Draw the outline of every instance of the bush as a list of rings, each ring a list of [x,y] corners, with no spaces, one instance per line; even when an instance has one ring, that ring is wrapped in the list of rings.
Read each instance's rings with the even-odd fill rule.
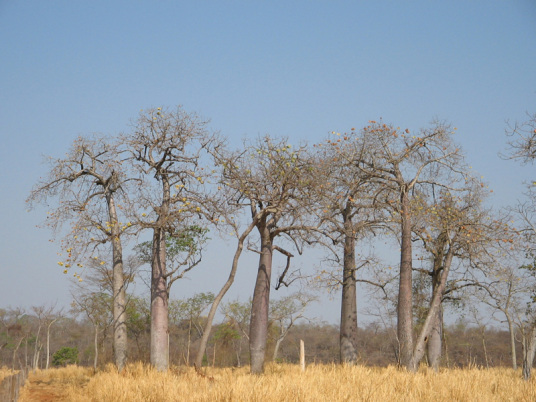
[[[75,347],[63,347],[57,351],[52,357],[52,365],[56,367],[61,366],[65,366],[71,364],[78,364],[78,349]]]

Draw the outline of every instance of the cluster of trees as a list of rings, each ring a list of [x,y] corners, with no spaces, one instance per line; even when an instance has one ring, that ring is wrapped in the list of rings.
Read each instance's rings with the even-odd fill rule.
[[[67,313],[59,309],[53,309],[50,318],[56,319],[47,331],[43,331],[43,317],[39,318],[34,308],[25,313],[19,308],[0,309],[0,360],[4,366],[19,368],[47,368],[47,342],[49,346],[49,368],[76,363],[88,366],[101,367],[113,362],[112,309],[102,311],[102,316],[92,315],[90,319],[85,312],[78,314],[74,308]],[[339,363],[339,327],[306,319],[298,321],[298,317],[302,315],[300,303],[288,304],[288,297],[274,302],[271,310],[267,344],[268,359],[277,362],[299,363],[300,339],[305,341],[306,361],[312,363]],[[509,332],[495,328],[492,322],[470,315],[443,329],[444,347],[443,366],[448,367],[490,367],[511,365],[511,352],[509,346]],[[220,310],[221,318],[214,327],[202,364],[215,367],[240,367],[249,362],[248,343],[251,302],[236,300],[222,303]],[[170,365],[188,365],[198,348],[206,318],[206,305],[213,295],[201,293],[190,298],[170,301]],[[394,363],[397,353],[396,327],[389,327],[379,320],[358,327],[359,350],[358,359],[359,364],[374,366],[386,366]],[[144,298],[130,296],[127,318],[128,338],[127,353],[131,361],[149,362],[150,329],[149,302]],[[97,344],[94,337],[95,326],[98,327]],[[294,314],[284,315],[289,308],[294,310]],[[521,353],[521,344],[517,343],[517,353]],[[281,343],[282,332],[286,334]]]
[[[437,370],[444,349],[443,312],[445,303],[461,303],[470,295],[502,313],[510,326],[513,358],[516,333],[522,337],[524,374],[529,377],[536,346],[536,322],[533,312],[535,274],[533,253],[534,233],[532,214],[535,198],[529,193],[526,203],[500,212],[485,206],[491,190],[468,166],[459,146],[453,140],[455,129],[439,121],[415,133],[380,121],[370,121],[363,129],[332,134],[323,143],[293,145],[286,139],[267,136],[246,142],[238,149],[230,150],[222,137],[208,131],[206,122],[180,108],[174,109],[155,108],[140,112],[129,133],[113,138],[79,137],[64,158],[50,159],[49,175],[36,184],[28,200],[30,204],[50,202],[51,209],[45,223],[57,232],[68,222],[72,230],[62,240],[64,258],[58,263],[82,282],[79,272],[86,266],[97,273],[102,266],[112,267],[92,282],[106,282],[112,292],[97,303],[90,298],[103,292],[78,293],[75,302],[87,314],[105,308],[112,312],[111,324],[115,365],[121,370],[127,358],[129,328],[127,288],[140,264],[150,264],[150,362],[161,371],[169,367],[170,307],[169,293],[172,284],[200,263],[203,250],[208,247],[207,232],[236,236],[236,248],[228,279],[219,292],[204,300],[208,313],[203,323],[190,320],[190,328],[197,328],[200,338],[194,364],[201,367],[208,343],[222,337],[231,342],[232,336],[212,330],[213,321],[223,298],[233,282],[244,246],[260,255],[257,276],[247,317],[233,318],[229,326],[248,338],[251,373],[263,373],[271,322],[284,319],[271,314],[270,291],[305,278],[309,292],[318,285],[341,291],[341,317],[339,339],[340,363],[357,364],[360,353],[356,295],[359,281],[369,285],[383,321],[393,320],[396,336],[395,360],[402,366],[414,372],[425,356],[429,364]],[[511,156],[527,162],[534,159],[534,115],[527,124],[512,127]],[[295,252],[301,254],[311,247],[323,248],[326,257],[320,272],[300,273],[289,268]],[[387,262],[390,254],[377,245],[384,243],[400,245],[398,269],[392,269]],[[273,280],[272,265],[275,250],[287,259],[286,269]],[[146,232],[152,233],[152,241],[133,245]],[[135,251],[133,257],[124,257],[123,250],[127,244]],[[280,320],[278,339],[283,339],[288,332]],[[307,305],[314,297],[302,292],[301,303]],[[276,342],[274,348],[276,355],[282,342]],[[511,224],[519,216],[519,225]],[[242,323],[247,318],[248,330]]]

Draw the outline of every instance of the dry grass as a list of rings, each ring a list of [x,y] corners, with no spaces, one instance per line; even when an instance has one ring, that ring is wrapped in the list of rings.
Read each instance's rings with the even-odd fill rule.
[[[54,369],[30,371],[27,382],[20,392],[19,398],[19,402],[42,401],[68,401],[69,399],[67,391],[73,389],[82,389],[90,380],[94,373],[92,369],[75,366],[67,366],[69,367]]]
[[[50,370],[49,381],[58,381],[62,388],[61,397],[55,400],[83,401],[264,401],[450,401],[536,401],[536,379],[529,382],[522,381],[520,372],[505,368],[483,369],[445,369],[437,374],[423,367],[416,375],[395,368],[343,367],[336,365],[310,365],[304,374],[297,365],[268,365],[264,376],[250,376],[248,368],[234,369],[209,369],[206,374],[211,377],[203,377],[190,368],[175,368],[165,373],[160,373],[147,366],[137,363],[130,365],[120,374],[111,366],[95,374],[90,370],[81,368]]]
[[[0,368],[0,384],[4,379],[6,377],[12,375],[18,372],[19,371],[14,371],[4,366]]]

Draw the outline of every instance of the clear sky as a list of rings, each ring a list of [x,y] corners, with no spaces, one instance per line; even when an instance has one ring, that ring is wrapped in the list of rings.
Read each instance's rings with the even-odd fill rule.
[[[143,107],[179,105],[211,120],[211,125],[238,146],[241,139],[267,133],[299,140],[319,141],[333,130],[344,131],[382,117],[386,122],[416,130],[437,118],[451,122],[473,168],[485,177],[494,191],[494,205],[513,204],[523,191],[522,181],[532,177],[533,168],[500,159],[497,154],[506,148],[505,121],[523,120],[526,111],[536,112],[536,2],[532,0],[410,1],[40,1],[0,1],[0,223],[0,307],[37,305],[54,302],[64,306],[70,302],[69,282],[57,264],[59,245],[48,241],[52,233],[35,227],[45,218],[46,207],[28,212],[24,201],[43,172],[42,155],[61,156],[79,134],[103,133],[113,135],[128,129],[128,123]],[[189,297],[193,292],[216,291],[225,280],[230,263],[229,246],[216,241],[199,273],[173,286],[172,297]],[[241,265],[231,297],[248,298],[252,293],[256,259],[250,255]],[[338,299],[321,304],[316,315],[334,324],[339,320]],[[305,257],[299,263],[305,271],[316,262]]]

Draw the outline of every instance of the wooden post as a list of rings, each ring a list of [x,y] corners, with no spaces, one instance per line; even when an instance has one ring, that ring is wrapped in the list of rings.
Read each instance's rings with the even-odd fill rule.
[[[305,358],[304,345],[304,341],[300,339],[300,363],[302,372],[305,371]]]

